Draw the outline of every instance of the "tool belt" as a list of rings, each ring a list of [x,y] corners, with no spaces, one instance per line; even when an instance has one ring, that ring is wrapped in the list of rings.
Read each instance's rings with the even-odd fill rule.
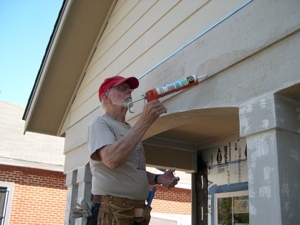
[[[150,215],[151,207],[146,207],[145,205],[145,201],[143,200],[135,200],[107,195],[92,195],[91,198],[92,202],[100,205],[100,212],[108,212],[110,207],[120,207],[129,208],[133,209],[133,214],[135,218],[145,218],[150,217]]]

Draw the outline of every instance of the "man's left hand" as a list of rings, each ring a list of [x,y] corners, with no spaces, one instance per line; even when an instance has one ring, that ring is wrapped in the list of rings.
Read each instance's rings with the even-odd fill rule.
[[[178,177],[176,177],[174,176],[175,168],[174,168],[167,170],[165,173],[160,175],[159,178],[160,183],[165,187],[169,189],[174,187],[179,183],[177,182],[181,179]]]

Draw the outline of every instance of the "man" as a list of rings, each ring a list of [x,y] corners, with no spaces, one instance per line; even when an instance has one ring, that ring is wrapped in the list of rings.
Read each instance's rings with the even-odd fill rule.
[[[162,114],[168,111],[159,100],[154,100],[146,104],[141,115],[133,127],[126,123],[125,118],[128,108],[128,103],[132,102],[131,92],[139,86],[139,81],[134,77],[125,78],[120,76],[114,76],[104,80],[99,89],[99,98],[102,103],[105,110],[105,114],[92,120],[89,127],[89,138],[90,164],[92,175],[92,199],[93,203],[92,214],[88,219],[87,224],[109,225],[112,224],[125,225],[148,224],[150,219],[150,208],[145,206],[145,202],[149,192],[149,185],[161,184],[165,187],[170,188],[174,187],[180,179],[174,176],[173,171],[169,170],[162,174],[154,174],[146,172],[145,155],[141,140],[145,133],[156,119]]]

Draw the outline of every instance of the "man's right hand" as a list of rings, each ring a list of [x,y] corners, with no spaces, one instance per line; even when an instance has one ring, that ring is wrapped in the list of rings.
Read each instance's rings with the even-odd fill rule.
[[[152,124],[161,114],[166,113],[167,113],[167,110],[163,104],[158,100],[152,100],[144,106],[143,111],[141,117],[142,118],[144,122],[148,122]]]

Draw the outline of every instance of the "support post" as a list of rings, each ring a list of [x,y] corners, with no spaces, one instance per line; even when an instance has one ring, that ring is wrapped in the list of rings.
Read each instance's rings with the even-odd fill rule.
[[[300,103],[295,101],[271,94],[269,94],[249,101],[240,106],[240,131],[241,137],[246,137],[247,142],[248,166],[249,198],[249,208],[250,224],[267,224],[280,225],[297,224],[300,219],[300,181],[299,177],[300,165]]]

